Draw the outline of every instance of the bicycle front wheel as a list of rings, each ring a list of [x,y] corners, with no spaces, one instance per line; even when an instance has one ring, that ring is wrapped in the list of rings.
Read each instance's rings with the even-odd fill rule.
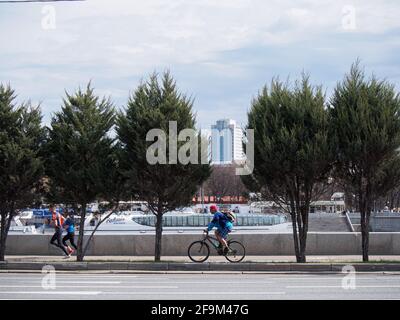
[[[245,255],[245,248],[240,242],[236,241],[228,241],[228,245],[232,252],[226,254],[225,257],[228,261],[235,263],[240,262],[244,259]]]
[[[188,255],[190,259],[194,262],[199,263],[201,263],[207,260],[210,254],[210,249],[208,245],[208,244],[203,241],[195,241],[189,246],[188,251]]]

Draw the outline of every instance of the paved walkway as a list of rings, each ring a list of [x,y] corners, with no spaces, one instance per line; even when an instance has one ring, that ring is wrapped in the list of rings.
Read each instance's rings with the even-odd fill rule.
[[[153,256],[86,256],[84,260],[87,262],[154,262]],[[362,257],[359,255],[347,255],[343,256],[307,256],[307,262],[314,263],[345,263],[349,262],[356,263],[362,262]],[[6,257],[7,262],[39,262],[76,261],[76,257],[74,256],[69,259],[66,259],[62,256],[19,256],[15,255]],[[296,262],[295,256],[246,256],[243,262],[277,263],[287,263]],[[370,263],[381,262],[395,262],[400,263],[400,256],[374,256],[370,255]],[[161,259],[162,262],[192,262],[187,256],[163,256]],[[215,256],[211,256],[206,262],[226,262],[225,257]]]

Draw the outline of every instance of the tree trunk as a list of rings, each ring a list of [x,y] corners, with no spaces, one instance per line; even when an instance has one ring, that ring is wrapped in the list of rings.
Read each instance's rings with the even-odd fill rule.
[[[369,260],[369,225],[371,210],[371,204],[370,206],[371,201],[369,197],[369,196],[368,188],[364,195],[360,191],[360,201],[359,201],[361,221],[362,244],[362,254],[363,262],[368,262]]]
[[[6,227],[6,214],[5,212],[1,212],[1,226],[0,245],[0,261],[4,261],[5,259],[6,240],[7,236]]]
[[[300,263],[306,263],[306,247],[307,235],[303,230],[302,234],[299,235],[300,241],[300,257],[297,262]]]
[[[83,256],[85,256],[88,249],[90,243],[93,238],[95,233],[102,223],[108,219],[115,211],[117,208],[116,206],[115,208],[111,210],[112,211],[103,218],[101,219],[100,220],[95,227],[92,232],[84,247],[83,252]]]
[[[308,207],[303,208],[299,208],[295,205],[290,207],[293,213],[291,213],[293,232],[294,245],[296,257],[296,263],[306,263],[306,248],[308,229]]]
[[[297,228],[297,222],[296,215],[295,213],[291,213],[292,225],[293,230],[294,248],[295,249],[296,261],[299,263],[301,259],[300,250],[298,233]]]
[[[362,243],[362,252],[363,262],[368,262],[369,260],[369,227],[370,213],[366,210],[368,212],[361,212],[361,223]]]
[[[161,211],[158,211],[156,217],[156,230],[155,249],[155,261],[158,262],[161,260],[162,239],[162,225],[163,215]]]
[[[297,261],[301,263],[306,263],[306,252],[307,234],[308,228],[306,218],[304,217],[302,217],[302,227],[299,233],[300,247],[300,261]]]
[[[297,207],[295,203],[295,197],[293,192],[291,193],[292,197],[290,201],[290,213],[292,221],[293,236],[295,253],[296,257],[296,261],[297,263],[301,263],[301,255],[300,250],[299,235],[301,227],[301,225],[299,222],[298,212]]]
[[[15,205],[12,201],[10,208],[9,207],[8,219],[7,216],[7,211],[8,211],[7,207],[3,208],[1,211],[1,218],[2,216],[1,225],[0,246],[0,261],[4,261],[5,259],[6,242],[11,223],[12,220],[15,215]]]
[[[301,210],[302,226],[302,232],[300,235],[300,250],[302,263],[306,263],[306,249],[308,232],[309,214],[309,200],[307,200],[305,205],[302,206],[300,212]]]
[[[81,204],[81,217],[80,222],[79,235],[77,247],[78,247],[77,254],[77,261],[81,262],[82,260],[83,262],[84,254],[83,247],[84,231],[84,227],[86,215],[86,208],[87,204],[86,203],[82,203],[84,204]]]

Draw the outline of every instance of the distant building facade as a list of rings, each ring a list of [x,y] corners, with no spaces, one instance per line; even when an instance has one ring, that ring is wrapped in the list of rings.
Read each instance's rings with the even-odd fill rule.
[[[235,120],[229,119],[223,119],[221,120],[217,120],[216,123],[211,126],[211,160],[212,164],[231,164],[235,162],[240,162],[245,160],[245,155],[244,155],[242,142],[243,136],[243,132],[241,128],[237,125]]]

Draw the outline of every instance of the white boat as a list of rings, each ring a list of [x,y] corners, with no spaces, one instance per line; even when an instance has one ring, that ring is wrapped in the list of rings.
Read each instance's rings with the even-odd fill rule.
[[[23,222],[23,223],[28,221],[32,219],[34,215],[33,212],[33,210],[25,210],[21,212],[20,212],[18,216],[20,221]]]
[[[9,232],[21,232],[25,234],[37,234],[37,230],[35,226],[34,225],[30,225],[28,226],[10,226]]]
[[[102,231],[122,231],[145,230],[154,230],[154,225],[153,221],[157,218],[147,210],[142,212],[143,207],[137,207],[136,210],[119,211],[112,214],[99,226],[97,230]],[[185,218],[199,215],[190,207],[185,207],[168,212],[164,214],[164,220],[170,220],[176,217],[180,217]],[[85,230],[90,231],[94,229],[100,220],[105,218],[109,212],[101,215],[99,214],[95,215],[91,213],[87,217],[85,221]]]
[[[21,221],[21,219],[20,215],[18,215],[13,218],[11,222],[9,232],[19,232],[31,234],[36,234],[37,232],[36,227],[33,225],[26,225],[26,223],[25,221]],[[25,218],[29,217],[28,213],[22,216]],[[33,217],[31,216],[30,216],[31,219]]]
[[[96,230],[103,231],[133,231],[154,230],[156,220],[156,216],[150,212],[144,202],[134,201],[120,203],[121,210],[110,215],[110,210],[101,214],[97,209],[103,210],[108,203],[101,203],[91,206],[91,210],[88,210],[85,220],[85,231],[89,232],[95,229],[99,222],[105,219]],[[171,211],[165,213],[163,217],[163,227],[179,228],[204,227],[212,220],[212,214],[208,213],[199,213],[199,205],[189,207],[184,207]],[[268,214],[270,215],[249,213],[249,206],[241,205],[232,205],[234,206],[226,209],[238,209],[235,225],[239,227],[264,226],[270,226],[284,223],[287,221],[285,216],[278,214]],[[23,232],[35,232],[32,227],[32,230],[24,229],[25,222],[34,221],[40,232],[46,232],[43,222],[48,218],[49,211],[45,209],[32,209],[21,212],[22,221],[19,219],[16,220],[14,229]],[[76,224],[79,225],[79,218],[77,215]]]

